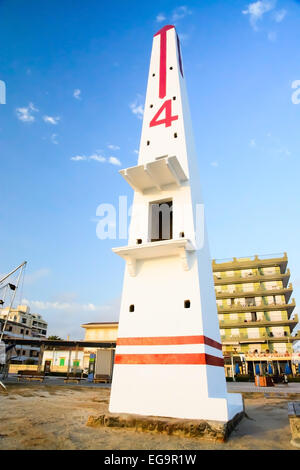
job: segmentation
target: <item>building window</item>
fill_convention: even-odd
[[[184,308],[190,308],[190,303],[191,305],[190,300],[185,300],[184,303]]]
[[[58,365],[63,366],[65,365],[65,358],[60,358],[60,364]]]
[[[256,322],[257,320],[257,313],[255,312],[251,312],[251,320],[252,322]]]
[[[134,312],[135,309],[134,304],[131,304],[129,307],[129,312]]]
[[[74,360],[73,363],[73,367],[79,367],[80,363],[80,361],[78,360]]]
[[[254,306],[256,305],[255,300],[255,298],[254,297],[250,297],[245,299],[246,306]]]

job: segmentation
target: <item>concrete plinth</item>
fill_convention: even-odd
[[[300,448],[300,402],[289,402],[288,405],[288,413],[292,437],[291,444],[295,446],[296,447]]]
[[[98,416],[90,416],[86,424],[92,427],[112,427],[120,429],[125,428],[140,432],[151,432],[184,437],[190,437],[219,442],[225,442],[232,431],[242,419],[245,414],[243,411],[236,414],[230,421],[224,422],[217,421],[195,420],[180,419],[174,418],[146,416],[130,414],[105,413]]]

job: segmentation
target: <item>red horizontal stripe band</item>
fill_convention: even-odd
[[[117,346],[130,345],[171,345],[194,344],[205,344],[220,350],[222,350],[222,345],[216,341],[209,338],[203,335],[196,336],[180,336],[158,337],[130,337],[126,338],[122,337],[117,339]]]
[[[203,353],[189,353],[185,354],[116,354],[115,359],[115,364],[140,364],[138,365],[154,364],[171,365],[169,364],[178,365],[209,365],[223,367],[224,365],[224,359],[222,358]]]

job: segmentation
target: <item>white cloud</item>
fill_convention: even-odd
[[[139,153],[139,152],[136,148],[133,152],[138,155]]]
[[[179,33],[178,36],[180,40],[180,43],[184,44],[188,41],[190,36],[188,34],[184,33]]]
[[[111,157],[107,158],[98,153],[94,153],[94,154],[88,156],[84,155],[77,155],[70,158],[70,160],[75,161],[89,161],[93,160],[102,163],[107,162],[113,165],[120,166],[121,164],[120,160],[113,156],[109,156]]]
[[[45,277],[49,276],[50,272],[51,271],[47,268],[42,268],[35,271],[28,274],[29,273],[26,274],[25,279],[25,284],[27,285],[31,285],[35,283],[41,279]]]
[[[106,161],[106,158],[98,154],[93,154],[88,157],[87,158],[91,160],[95,160],[96,161],[101,162],[101,163]]]
[[[88,161],[93,160],[98,162],[103,163],[107,161],[107,159],[98,153],[95,153],[88,156],[84,155],[80,155],[74,156],[70,158],[73,161]]]
[[[270,32],[269,31],[268,36],[269,41],[274,42],[276,41],[277,37],[277,33],[275,32]]]
[[[23,303],[26,305],[30,305],[33,309],[40,310],[53,309],[67,311],[71,311],[79,308],[84,311],[88,311],[105,310],[105,306],[98,307],[92,303],[83,304],[79,304],[74,302],[63,302],[57,301],[53,302],[45,301],[30,301],[26,299],[23,299]]]
[[[75,89],[73,93],[73,97],[79,100],[81,99],[81,90],[79,89]]]
[[[34,112],[38,112],[38,109],[32,104],[34,103],[29,103],[28,107],[20,108],[16,108],[17,118],[23,122],[32,122],[36,119],[35,118],[33,115]]]
[[[120,147],[116,145],[110,144],[107,145],[107,147],[111,150],[115,150],[113,151],[120,150]]]
[[[218,167],[219,166],[217,161],[213,161],[212,163],[211,161],[211,166],[216,167]]]
[[[274,12],[274,18],[275,22],[280,23],[285,17],[287,13],[288,12],[284,9]]]
[[[250,19],[250,23],[254,30],[257,30],[257,22],[263,19],[264,14],[274,9],[276,2],[275,0],[259,0],[248,5],[247,9],[241,12],[245,15],[249,15]]]
[[[137,116],[140,120],[141,119],[143,118],[144,110],[142,103],[142,97],[139,95],[137,95],[137,97],[135,101],[129,105],[130,108],[133,114]]]
[[[109,163],[113,164],[114,165],[120,166],[121,164],[120,160],[117,158],[113,156],[109,157]]]
[[[251,148],[252,147],[256,147],[256,143],[255,139],[251,139],[249,144]]]
[[[48,323],[48,328],[47,335],[58,335],[65,339],[69,334],[71,339],[78,339],[84,337],[84,329],[80,327],[83,323],[107,321],[117,321],[119,316],[120,298],[114,299],[111,302],[104,305],[98,305],[92,302],[88,302],[82,303],[76,300],[77,294],[71,295],[67,293],[61,295],[50,301],[44,300],[34,300],[22,299],[22,304],[29,305],[32,313],[40,313]]]
[[[45,115],[44,117],[43,115],[43,120],[47,123],[54,125],[57,125],[59,120],[60,120],[60,117],[54,117]]]
[[[51,141],[52,143],[57,145],[58,144],[57,137],[58,135],[54,133],[51,135]]]
[[[188,8],[187,6],[182,6],[175,8],[172,13],[171,18],[172,22],[175,22],[182,19],[188,15],[189,15],[192,13]]]
[[[159,13],[156,17],[156,21],[160,23],[161,22],[165,21],[166,20],[166,16],[162,13]]]
[[[81,156],[82,155],[78,155],[70,158],[72,159],[70,160],[77,161],[87,160],[87,157],[83,155]]]

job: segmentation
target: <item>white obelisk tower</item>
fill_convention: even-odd
[[[227,393],[210,255],[204,220],[197,160],[194,144],[179,40],[174,26],[165,26],[154,36],[150,66],[138,165],[119,172],[135,190],[128,246],[112,249],[126,260],[126,265],[109,411],[115,413],[125,413],[182,418],[227,421],[243,409],[241,395]]]

